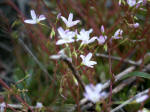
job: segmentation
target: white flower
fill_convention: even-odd
[[[91,43],[95,41],[96,38],[97,40],[97,37],[94,37],[90,39],[90,32],[91,34],[93,30],[91,29],[87,31],[84,30],[86,29],[82,29],[80,32],[80,34],[77,34],[77,41],[81,40],[83,42],[80,44],[87,44]]]
[[[67,43],[71,43],[75,41],[73,38],[75,36],[75,32],[69,31],[70,30],[65,30],[61,27],[60,27],[57,29],[60,36],[60,41],[59,39],[56,43],[56,45],[61,45]]]
[[[6,106],[5,102],[4,102],[0,104],[0,112],[4,112],[5,109],[4,109]]]
[[[127,0],[128,5],[131,7],[135,5],[136,5],[136,0]]]
[[[111,37],[114,39],[118,39],[122,38],[122,36],[123,30],[119,29],[115,32],[114,36]]]
[[[84,97],[90,101],[93,101],[91,102],[95,103],[106,97],[108,94],[105,92],[101,92],[103,85],[100,83],[95,86],[92,84],[86,85],[85,88],[85,92],[83,93]]]
[[[40,15],[38,18],[37,15],[36,15],[34,10],[32,10],[30,11],[32,19],[30,19],[24,20],[25,23],[32,24],[36,24],[43,20],[47,19],[46,18],[44,15]]]
[[[90,60],[92,57],[92,53],[91,52],[86,55],[88,56],[80,55],[80,56],[82,59],[82,64],[89,67],[93,68],[93,64],[94,65],[98,63],[94,61],[90,61]]]
[[[146,100],[147,100],[149,96],[148,95],[144,95],[139,97],[136,99],[137,104],[138,103],[141,103]]]
[[[37,108],[42,108],[43,106],[44,105],[40,102],[37,102],[36,107]]]
[[[81,20],[77,20],[73,21],[73,15],[74,14],[70,13],[68,19],[68,21],[65,17],[61,16],[61,18],[68,28],[69,28],[79,23],[80,21]]]
[[[105,43],[105,42],[107,38],[107,36],[105,36],[101,35],[101,37],[100,35],[98,39],[97,37],[98,43],[99,45],[100,43],[100,45]]]

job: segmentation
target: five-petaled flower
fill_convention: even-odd
[[[84,97],[90,101],[92,101],[94,103],[101,101],[100,100],[105,98],[108,94],[106,92],[102,92],[102,90],[103,84],[100,83],[95,86],[92,84],[86,85],[85,88],[85,92],[83,93]]]
[[[104,44],[107,38],[106,34],[105,36],[101,35],[97,38],[98,44],[102,45],[100,44]]]
[[[114,39],[118,39],[122,38],[122,36],[123,30],[119,29],[115,32],[114,36],[111,37]]]
[[[66,18],[62,16],[61,17],[61,18],[68,28],[72,27],[73,26],[74,26],[80,22],[80,20],[77,20],[73,21],[73,15],[74,14],[70,13],[68,19],[68,21]]]
[[[46,18],[44,15],[40,15],[39,17],[36,15],[34,10],[31,10],[30,12],[31,14],[31,18],[33,19],[28,19],[23,21],[26,23],[31,24],[36,24],[43,20],[47,19]]]
[[[87,44],[91,43],[95,41],[96,38],[97,40],[97,37],[92,37],[90,40],[90,32],[91,34],[93,30],[91,29],[87,31],[84,29],[83,28],[80,32],[80,34],[77,34],[77,41],[81,40],[83,42],[80,44],[84,45],[82,44]]]
[[[98,38],[97,36],[98,45],[99,43],[100,45],[105,43],[105,42],[107,38],[107,36],[105,34],[105,30],[103,24],[101,27],[102,36],[101,34]]]
[[[98,63],[94,61],[90,61],[90,60],[92,57],[92,53],[91,52],[86,55],[88,56],[80,55],[80,56],[82,59],[82,64],[91,68],[93,68],[93,64],[94,65]]]
[[[60,41],[59,39],[56,43],[56,45],[61,45],[67,43],[71,43],[75,41],[73,38],[75,36],[75,32],[69,31],[70,30],[65,30],[61,27],[60,27],[57,29],[60,36]]]

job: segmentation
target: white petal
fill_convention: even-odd
[[[95,61],[90,61],[89,63],[90,65],[94,65],[98,63]]]
[[[93,66],[91,65],[85,65],[91,68],[93,68]]]
[[[102,90],[103,84],[99,83],[95,86],[96,91],[99,92]]]
[[[85,56],[84,55],[80,55],[80,56],[82,59],[83,61],[85,58]]]
[[[41,20],[45,20],[47,18],[43,15],[40,15],[38,20],[41,21]]]
[[[90,43],[94,42],[97,38],[98,37],[94,37],[92,38],[87,42]]]
[[[62,39],[63,36],[64,38],[65,33],[64,29],[61,27],[60,26],[57,30],[58,32]]]
[[[89,55],[86,56],[86,60],[88,60],[88,62],[91,58],[92,57],[92,53],[91,52],[87,54]]]
[[[38,23],[34,20],[30,19],[28,20],[24,20],[25,23],[31,24],[35,24]]]
[[[89,31],[88,29],[88,32],[89,34],[93,32],[93,31],[92,27]]]
[[[49,57],[51,58],[49,59],[52,59],[57,60],[61,58],[61,55],[53,55]]]
[[[140,103],[148,99],[149,96],[148,95],[144,95],[142,96],[141,96],[138,98],[136,100],[137,103]]]
[[[56,43],[56,45],[61,45],[67,42],[62,39],[60,41],[59,39]]]
[[[65,17],[61,16],[62,21],[67,25],[68,23],[67,19]]]
[[[70,13],[68,18],[68,22],[72,22],[73,18],[73,14],[71,13]]]
[[[37,19],[36,15],[34,10],[32,10],[30,11],[32,19],[35,20]]]
[[[79,23],[80,21],[81,20],[77,20],[73,22],[73,26]]]

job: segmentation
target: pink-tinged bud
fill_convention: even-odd
[[[119,6],[121,6],[121,0],[119,0],[119,4],[118,2]]]
[[[133,28],[138,28],[139,27],[139,23],[135,23],[133,26],[135,27]]]
[[[105,32],[104,27],[102,24],[101,28],[101,32],[104,33]]]
[[[60,19],[61,15],[61,13],[58,13],[57,15],[57,19]]]
[[[129,24],[129,27],[134,28],[138,28],[139,27],[139,23],[134,23],[136,24]]]

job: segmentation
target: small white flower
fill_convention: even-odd
[[[77,20],[73,21],[73,15],[74,14],[70,13],[68,19],[68,21],[65,17],[61,16],[61,18],[68,28],[69,28],[79,23],[80,21],[81,20]]]
[[[98,43],[99,45],[100,43],[100,45],[105,43],[105,42],[107,38],[107,36],[105,36],[101,35],[101,37],[100,35],[98,39],[97,37]]]
[[[60,41],[59,39],[56,43],[56,45],[61,45],[67,43],[71,43],[75,41],[73,38],[75,36],[75,32],[69,31],[70,30],[65,30],[61,27],[60,27],[57,29],[60,36]]]
[[[91,29],[87,31],[84,30],[86,29],[82,29],[80,32],[80,34],[77,34],[77,41],[81,40],[83,42],[80,44],[87,44],[91,43],[95,41],[96,38],[97,40],[97,37],[92,37],[90,40],[90,32],[91,34],[93,30]]]
[[[80,55],[80,56],[82,59],[82,64],[89,67],[93,68],[93,64],[94,65],[98,63],[94,61],[90,61],[90,60],[92,57],[92,53],[91,52],[86,55],[88,56]]]
[[[6,106],[5,102],[4,102],[0,104],[0,112],[4,112]]]
[[[42,108],[43,106],[44,105],[40,102],[37,102],[36,107],[37,108]]]
[[[111,37],[114,39],[118,39],[122,38],[122,36],[123,30],[119,29],[115,32],[114,36]]]
[[[37,15],[36,15],[34,10],[32,10],[30,11],[32,19],[30,19],[24,20],[25,23],[32,24],[36,24],[43,20],[47,19],[46,18],[44,15],[40,15],[38,18]]]
[[[144,95],[142,96],[137,98],[136,101],[137,103],[141,103],[149,98],[149,96],[148,95]]]
[[[108,94],[105,92],[101,92],[103,85],[100,83],[95,86],[92,84],[86,85],[85,88],[85,92],[83,93],[84,97],[90,101],[93,101],[91,102],[95,103],[106,97]]]
[[[131,7],[134,7],[132,6],[136,5],[136,0],[127,0],[128,5]]]

